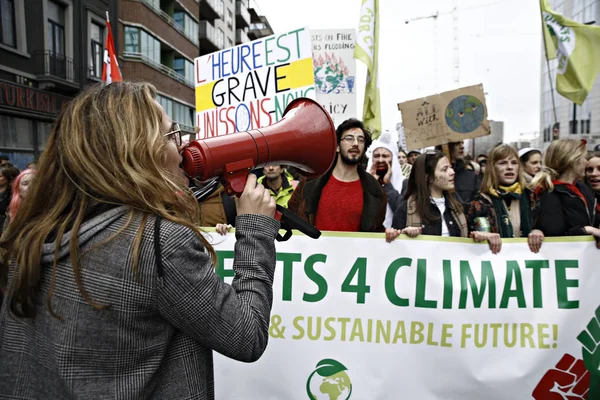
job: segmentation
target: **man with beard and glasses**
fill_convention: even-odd
[[[294,192],[288,204],[290,210],[311,223],[317,228],[324,231],[375,232],[384,232],[383,222],[386,214],[387,198],[378,181],[360,166],[366,151],[372,142],[370,134],[364,127],[363,122],[352,118],[341,123],[336,130],[338,144],[337,151],[337,158],[330,170],[321,177],[308,181],[303,180]]]

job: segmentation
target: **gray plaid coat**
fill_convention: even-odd
[[[154,218],[149,218],[143,235],[139,264],[140,282],[133,270],[132,243],[141,218],[137,215],[130,226],[115,239],[88,252],[82,259],[83,283],[92,301],[110,306],[102,311],[94,310],[82,297],[75,282],[70,261],[67,234],[60,247],[55,290],[52,300],[52,308],[63,320],[52,317],[45,306],[50,283],[54,245],[45,244],[43,262],[44,268],[40,295],[37,300],[37,315],[32,319],[18,319],[7,311],[8,299],[4,302],[0,315],[0,399],[214,399],[212,350],[241,361],[252,362],[261,356],[267,345],[269,320],[272,303],[272,284],[276,259],[274,241],[279,225],[275,219],[256,215],[237,216],[234,269],[236,274],[232,285],[224,284],[214,272],[213,266],[200,241],[189,228],[162,220],[160,242],[163,270],[159,279],[154,250]],[[91,219],[82,226],[79,236],[82,253],[105,240],[122,228],[128,219],[128,208],[118,207]]]

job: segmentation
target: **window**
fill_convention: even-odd
[[[231,30],[233,30],[233,14],[231,10],[229,9],[227,9],[226,18],[225,17],[227,27]]]
[[[137,28],[125,26],[125,52],[130,53],[140,53],[139,36],[140,30]]]
[[[103,65],[104,35],[104,28],[100,25],[94,22],[91,23],[90,38],[91,43],[90,52],[90,75],[97,78],[101,78],[102,74]]]
[[[4,148],[21,149],[34,150],[33,136],[31,133],[34,129],[32,120],[8,116],[0,116],[0,147]]]
[[[219,48],[222,49],[224,46],[224,31],[220,28],[219,27],[216,31],[216,41]]]
[[[224,1],[222,0],[217,0],[217,10],[216,10],[218,14],[221,18],[223,18],[224,12]]]
[[[48,29],[47,48],[53,56],[60,56],[62,59],[65,55],[65,12],[64,7],[52,1],[48,1]]]
[[[582,106],[578,106],[577,104],[573,103],[569,109],[569,134],[590,134],[591,130],[591,110],[590,101],[585,101]]]
[[[573,4],[573,12],[572,19],[578,22],[586,24],[595,23],[596,18],[597,4],[597,0],[575,0]]]
[[[0,0],[0,43],[16,48],[15,14],[15,9],[14,0]]]
[[[158,94],[157,99],[167,114],[172,120],[191,130],[194,125],[193,121],[194,117],[194,109],[184,104],[178,102],[170,98]]]
[[[194,64],[191,62],[184,58],[178,58],[174,58],[173,67],[176,73],[177,73],[186,79],[190,83],[194,83]]]
[[[138,55],[154,64],[161,64],[161,44],[159,40],[142,29],[135,27],[125,26],[125,53],[132,55]]]
[[[199,31],[198,24],[193,18],[186,13],[182,11],[178,11],[173,14],[173,18],[176,23],[183,29],[185,35],[192,41],[197,42],[198,38]]]

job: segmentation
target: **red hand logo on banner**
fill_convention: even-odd
[[[537,400],[576,400],[587,399],[590,382],[590,374],[586,369],[583,360],[575,358],[569,354],[565,354],[553,369],[546,372],[532,393],[533,398]]]

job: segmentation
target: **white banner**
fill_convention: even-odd
[[[348,118],[359,118],[356,114],[356,91],[355,87],[356,63],[354,56],[354,48],[356,40],[356,29],[332,30],[310,30],[313,52],[313,61],[316,99],[330,114],[336,127]]]
[[[466,239],[429,237],[423,236],[417,239],[400,238],[391,244],[386,243],[382,234],[324,234],[318,241],[296,234],[290,241],[277,244],[277,263],[269,344],[263,357],[254,364],[240,363],[215,354],[216,398],[222,400],[250,399],[273,400],[419,399],[430,400],[585,399],[590,383],[596,382],[600,360],[600,323],[595,314],[600,302],[600,252],[588,238],[547,238],[538,254],[531,253],[522,239],[504,240],[502,250],[498,255],[492,255],[486,244],[476,244]],[[234,233],[223,238],[213,234],[219,254],[218,273],[231,283],[234,241]],[[595,378],[586,370],[595,370]]]

